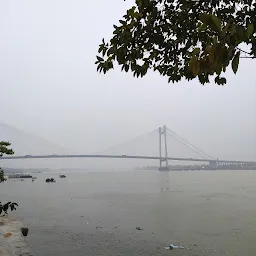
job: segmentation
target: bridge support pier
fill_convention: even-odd
[[[209,161],[209,165],[210,169],[211,169],[215,170],[219,168],[220,162],[219,164],[218,158],[217,160],[213,160]]]
[[[159,167],[158,170],[159,171],[170,171],[170,167],[166,166],[161,166],[163,167]]]
[[[160,167],[159,165],[158,171],[170,171],[170,167],[168,165],[168,152],[167,147],[166,130],[166,126],[162,126],[164,127],[159,127],[159,151]],[[164,142],[164,157],[162,157],[162,136],[163,134]],[[162,164],[165,163],[164,165]]]

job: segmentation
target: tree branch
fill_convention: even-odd
[[[243,58],[248,59],[256,59],[256,56],[243,56],[241,57],[239,58],[241,59]]]
[[[251,55],[250,53],[245,51],[246,50],[243,50],[238,47],[236,47],[236,49],[246,54]]]

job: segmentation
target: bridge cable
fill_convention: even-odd
[[[205,159],[209,158],[212,159],[214,158],[212,157],[197,147],[192,144],[187,140],[183,138],[173,131],[168,128],[167,129],[167,133],[175,139],[179,141],[181,142],[179,143],[181,143],[188,148],[192,149],[191,150],[199,155]]]

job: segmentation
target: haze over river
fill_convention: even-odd
[[[256,252],[256,171],[195,171],[191,172],[121,171],[119,172],[69,172],[66,179],[60,179],[57,172],[36,174],[37,178],[33,183],[30,178],[23,181],[13,179],[1,184],[0,189],[1,200],[8,200],[18,202],[19,206],[16,212],[10,214],[22,219],[25,224],[30,227],[28,240],[36,256],[54,256],[58,255],[67,256],[85,256],[142,255],[149,256],[158,255],[207,256],[212,255],[253,256]],[[170,243],[183,245],[185,249],[164,250]],[[52,177],[56,179],[56,183],[45,183],[46,177]],[[143,230],[135,230],[138,225]]]

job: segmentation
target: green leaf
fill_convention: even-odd
[[[101,62],[102,61],[104,61],[104,59],[98,56],[96,56],[97,60]]]
[[[107,56],[109,56],[114,53],[114,50],[112,46],[111,48],[109,48],[107,52]]]
[[[200,20],[203,24],[208,25],[210,20],[210,16],[207,14],[202,14],[202,16],[201,14],[199,18]]]
[[[229,32],[232,34],[230,35],[234,35],[236,32],[236,26],[237,25],[233,24],[231,26],[230,24]]]
[[[219,80],[221,85],[226,84],[226,78],[222,77],[224,78],[220,78],[220,80]]]
[[[214,15],[210,15],[211,19],[213,22],[217,30],[217,32],[221,32],[221,23],[220,19],[216,16]]]
[[[98,52],[99,53],[103,50],[104,46],[102,43],[99,47]]]
[[[129,69],[129,65],[126,64],[125,66],[125,70],[127,73]]]
[[[241,26],[236,26],[236,36],[239,42],[240,41],[245,40],[246,34],[246,33],[245,29]]]
[[[118,54],[117,56],[117,60],[119,64],[124,64],[125,62],[125,54],[123,50],[121,49]]]
[[[215,61],[215,66],[214,64],[215,70],[215,71],[219,76],[221,74],[223,66],[222,67],[222,63],[221,59],[218,59],[218,61]]]
[[[122,20],[119,20],[119,21],[122,25],[126,25],[126,22]]]
[[[239,63],[240,51],[238,51],[232,61],[232,68],[234,73],[236,73],[237,72]]]
[[[216,45],[213,45],[209,50],[209,60],[211,64],[214,62],[216,49],[217,49]]]
[[[97,67],[97,71],[100,71],[101,73],[101,65],[100,63]]]
[[[193,51],[194,56],[195,55],[198,55],[200,52],[200,48],[195,48]]]
[[[135,7],[134,5],[132,8],[127,11],[127,15],[132,16],[130,17],[134,17],[134,13]]]
[[[207,24],[208,25],[215,31],[220,32],[221,32],[222,28],[221,30],[221,22],[219,18],[217,16],[213,15],[205,14],[200,15],[200,18],[199,18],[202,23],[205,24],[199,31],[203,30]]]
[[[190,69],[193,75],[196,76],[197,76],[200,70],[199,62],[197,58],[195,57],[194,56],[191,60],[190,65]]]
[[[201,32],[207,28],[207,24],[206,23],[202,23],[204,24],[201,24],[198,30],[200,32]]]
[[[136,0],[136,4],[138,5],[139,8],[142,4],[142,0]]]
[[[217,76],[215,79],[215,83],[219,84],[217,85],[222,85],[226,84],[226,78]]]
[[[251,38],[252,34],[253,36],[254,30],[254,26],[251,22],[251,24],[249,24],[247,30],[247,34],[248,38]]]

